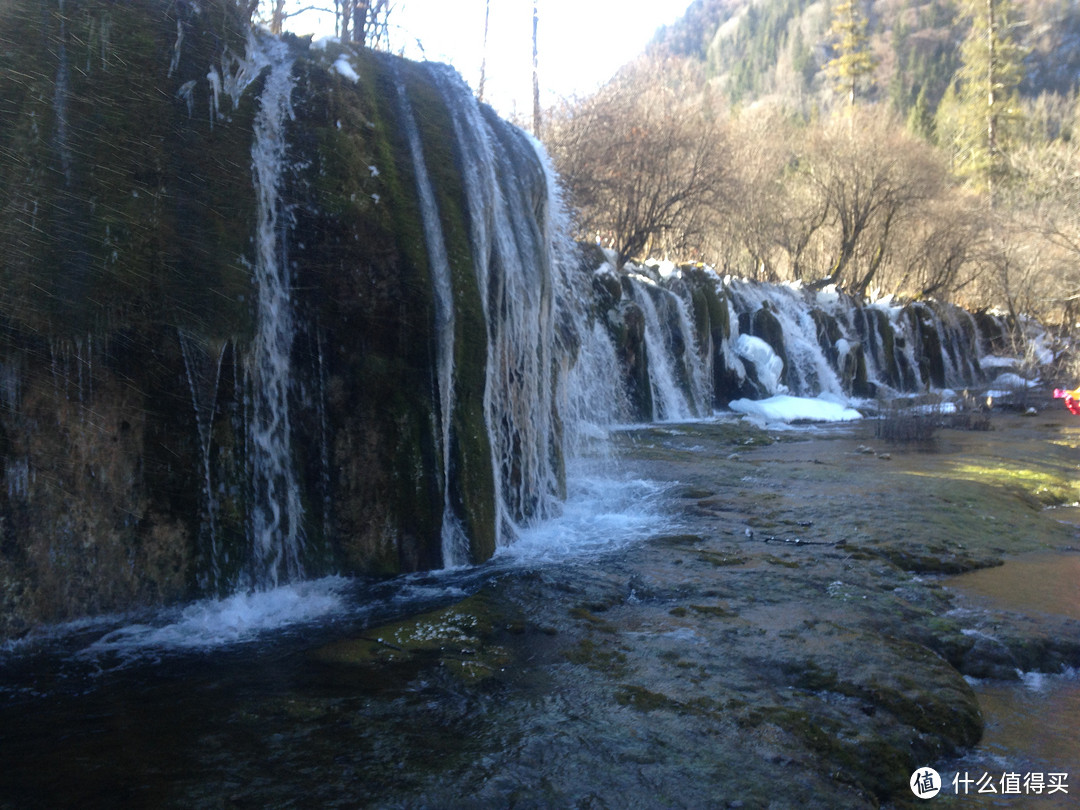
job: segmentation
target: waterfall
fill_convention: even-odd
[[[54,90],[53,107],[56,119],[56,144],[60,159],[61,170],[66,186],[70,187],[73,181],[72,170],[72,156],[68,118],[68,106],[70,95],[69,63],[67,48],[67,23],[64,5],[64,0],[58,0],[60,30],[58,40],[58,66]]]
[[[555,346],[555,304],[553,300],[553,274],[556,270],[549,237],[551,199],[534,199],[531,191],[550,182],[537,160],[538,154],[526,135],[479,105],[459,76],[444,65],[428,64],[423,66],[441,90],[451,118],[457,150],[461,161],[469,219],[473,264],[482,297],[487,328],[486,378],[484,407],[495,477],[498,544],[508,543],[517,527],[549,513],[561,488],[555,455],[560,452],[554,414],[552,375]]]
[[[286,123],[292,116],[293,61],[284,41],[269,37],[261,42],[262,53],[269,66],[255,121],[252,154],[253,179],[257,197],[257,226],[255,241],[256,330],[248,366],[251,411],[249,421],[252,487],[251,527],[253,550],[252,584],[265,587],[302,576],[303,509],[292,459],[292,433],[289,408],[292,345],[295,332],[281,192],[286,156]]]
[[[983,369],[1006,368],[1007,358],[979,358],[973,317],[945,304],[856,301],[840,293],[725,279],[703,266],[616,268],[596,245],[575,245],[557,180],[539,143],[479,102],[452,68],[354,50],[353,45],[250,33],[203,3],[135,4],[123,13],[127,35],[109,43],[108,69],[77,71],[106,39],[104,17],[70,0],[49,0],[12,30],[37,23],[42,31],[10,44],[13,61],[42,67],[25,88],[19,76],[0,76],[20,150],[0,156],[13,193],[6,248],[12,257],[0,351],[0,461],[9,497],[0,500],[0,523],[10,528],[9,588],[26,608],[55,597],[61,612],[122,608],[153,593],[169,599],[196,584],[211,592],[259,591],[327,571],[377,576],[482,562],[498,549],[543,530],[545,518],[572,514],[587,471],[574,457],[599,456],[613,424],[702,418],[735,400],[781,394],[866,400],[978,385]],[[57,588],[31,550],[49,548],[56,536],[73,573],[96,587]],[[981,313],[977,322],[1003,354],[1024,325]],[[106,477],[90,483],[83,459],[53,450],[69,437],[74,448],[101,454]],[[80,482],[57,499],[45,494],[52,480]],[[163,19],[138,21],[141,5]],[[196,113],[205,91],[209,122]]]
[[[221,581],[217,529],[217,502],[214,493],[211,471],[211,451],[213,432],[213,422],[216,410],[219,384],[225,351],[223,344],[214,353],[194,335],[183,329],[178,329],[178,336],[192,399],[199,441],[199,451],[202,464],[203,494],[206,509],[205,522],[205,543],[210,566],[207,576],[210,589],[216,591],[226,584]]]
[[[435,302],[436,358],[436,372],[439,395],[439,411],[443,482],[442,553],[444,567],[464,566],[469,560],[469,542],[452,508],[450,478],[452,469],[451,452],[451,426],[454,404],[454,307],[451,271],[434,192],[427,170],[420,136],[406,90],[395,64],[391,63],[395,80],[398,107],[410,152],[415,175]]]
[[[678,360],[674,355],[665,336],[666,328],[661,322],[650,288],[655,286],[650,279],[639,275],[631,275],[634,298],[645,316],[645,344],[649,360],[650,383],[652,388],[654,407],[654,419],[658,421],[678,421],[693,418],[696,414],[684,391],[680,389],[676,367]]]
[[[843,396],[844,392],[837,372],[826,355],[819,340],[817,324],[811,314],[812,307],[820,305],[819,300],[808,300],[801,289],[785,285],[768,285],[729,279],[727,285],[740,315],[753,315],[764,307],[781,326],[784,343],[785,383],[794,395],[816,397],[822,394]]]
[[[688,384],[695,414],[702,416],[708,415],[712,411],[711,404],[713,399],[712,384],[712,362],[713,350],[711,336],[704,348],[698,345],[691,313],[693,304],[689,301],[689,289],[679,276],[675,276],[675,283],[672,295],[676,318],[684,349],[684,361],[688,377]]]

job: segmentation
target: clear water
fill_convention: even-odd
[[[965,773],[974,780],[988,773],[998,781],[999,794],[977,794],[973,784],[968,802],[990,807],[1017,807],[1062,808],[1080,806],[1080,733],[1076,730],[1080,715],[1080,674],[1073,668],[1060,673],[1023,673],[1021,682],[975,681],[973,685],[984,714],[985,732],[977,748],[941,772],[947,785],[943,793],[950,795],[955,791],[951,782],[955,773]],[[951,579],[948,584],[976,606],[1034,614],[1047,614],[1080,620],[1080,553],[1044,553],[1010,560],[1000,567],[976,571]],[[1006,773],[1043,774],[1048,783],[1050,773],[1065,773],[1068,792],[1019,795],[1001,793],[1000,780]]]
[[[429,666],[428,670],[351,667],[320,660],[318,651],[365,637],[372,627],[453,604],[499,577],[543,570],[550,562],[579,565],[665,528],[662,487],[644,480],[583,474],[577,477],[560,517],[528,529],[516,544],[487,564],[376,581],[329,578],[195,603],[172,611],[99,618],[63,625],[0,647],[0,808],[333,807],[395,806],[393,796],[441,796],[438,775],[452,773],[459,764],[483,779],[484,765],[469,758],[499,748],[501,736],[545,700],[543,685],[518,682],[511,671],[487,688],[471,688]],[[536,634],[511,643],[542,644],[544,635]]]

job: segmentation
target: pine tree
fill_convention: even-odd
[[[934,143],[935,137],[935,124],[933,116],[930,110],[930,104],[925,85],[920,90],[913,105],[909,111],[907,119],[907,127],[910,132],[928,142]]]
[[[1012,37],[1012,3],[1007,0],[972,0],[968,13],[971,19],[971,29],[961,48],[961,65],[939,109],[937,122],[941,143],[952,147],[954,171],[978,189],[987,192],[989,204],[993,206],[995,189],[1007,176],[1007,150],[1021,118],[1018,89],[1023,77],[1023,53]]]
[[[861,11],[859,2],[852,1],[839,4],[835,8],[830,34],[836,41],[837,56],[826,64],[826,71],[832,79],[837,92],[847,96],[849,105],[854,105],[858,84],[865,78],[871,75],[875,67],[875,61],[871,53],[866,29],[867,21]]]

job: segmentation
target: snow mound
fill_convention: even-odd
[[[818,398],[806,398],[787,395],[781,395],[762,400],[739,399],[729,403],[730,409],[748,416],[761,418],[769,422],[783,422],[787,423],[795,421],[833,422],[854,421],[863,417],[858,411],[842,404]]]

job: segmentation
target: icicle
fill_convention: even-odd
[[[173,49],[170,65],[167,75],[170,79],[178,67],[180,61],[184,36],[184,28],[183,21],[178,17],[176,21],[177,34]]]
[[[225,351],[223,346],[217,350],[215,359],[212,352],[197,338],[183,329],[178,329],[178,336],[185,365],[199,437],[199,447],[203,470],[203,492],[206,506],[207,524],[207,545],[209,554],[211,586],[216,589],[223,584],[220,580],[219,552],[217,542],[217,501],[214,495],[211,471],[211,449],[213,433],[213,422],[216,411],[217,395]]]
[[[220,118],[220,98],[222,91],[222,81],[221,76],[216,67],[212,66],[207,75],[207,79],[210,87],[209,102],[210,107],[209,112],[209,118],[212,130],[216,120]],[[190,102],[189,104],[189,116],[190,114]]]
[[[181,85],[176,94],[178,98],[182,99],[186,103],[189,119],[193,114],[193,92],[197,83],[196,80],[190,80]]]
[[[72,186],[72,159],[69,141],[67,109],[70,92],[69,85],[69,76],[66,17],[64,11],[64,0],[58,0],[60,15],[60,30],[57,49],[58,65],[54,91],[53,107],[56,118],[56,142],[61,164],[61,172],[68,187]]]

